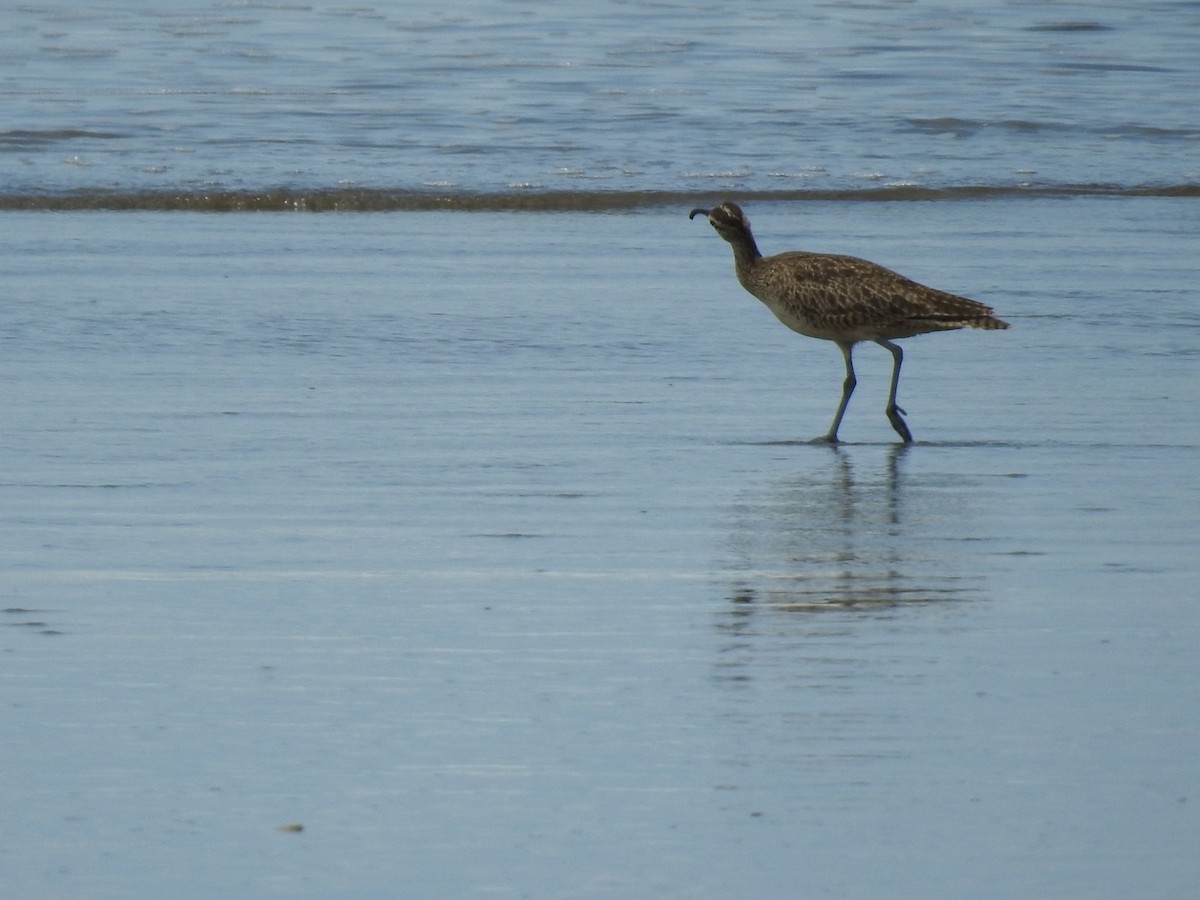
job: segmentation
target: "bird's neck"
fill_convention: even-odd
[[[762,256],[750,231],[746,229],[736,236],[730,243],[733,249],[735,260],[735,266],[738,271],[749,271]]]

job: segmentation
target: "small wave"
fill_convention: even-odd
[[[1029,26],[1025,30],[1032,32],[1098,32],[1112,30],[1109,26],[1090,20],[1063,20],[1065,21],[1049,22]]]
[[[1071,74],[1084,72],[1139,73],[1163,74],[1174,72],[1172,68],[1145,64],[1104,62],[1061,61],[1048,67],[1048,72]]]
[[[356,188],[276,189],[260,191],[184,191],[154,190],[132,191],[81,190],[62,193],[0,194],[0,211],[87,211],[283,212],[288,211],[326,212],[493,211],[556,212],[619,211],[720,202],[731,197],[747,202],[928,202],[1098,196],[1200,198],[1200,183],[1129,186],[1102,184],[1058,184],[970,185],[939,187],[902,183],[855,189],[702,190],[696,191],[563,191],[531,189],[496,192]]]
[[[84,139],[103,140],[122,138],[126,136],[119,133],[66,128],[62,129],[32,130],[26,129],[0,130],[0,148],[7,147],[25,148],[42,146],[56,142]]]
[[[1192,127],[1183,128],[1126,123],[1118,124],[1093,122],[1080,124],[1030,119],[1007,119],[992,121],[983,121],[952,117],[910,118],[903,122],[912,131],[935,135],[952,133],[960,137],[970,136],[989,128],[1011,133],[1028,134],[1075,132],[1106,135],[1116,135],[1155,140],[1193,140],[1200,136],[1200,128]]]
[[[911,118],[906,120],[909,126],[916,130],[926,132],[937,133],[949,131],[974,131],[984,126],[983,122],[951,116],[943,117],[919,118]]]

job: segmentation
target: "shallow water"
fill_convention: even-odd
[[[1184,896],[1197,879],[1196,717],[1200,358],[1194,288],[1195,204],[1182,199],[1089,199],[942,203],[760,204],[749,208],[765,251],[796,247],[857,253],[993,305],[1014,328],[910,339],[900,395],[918,444],[898,448],[882,412],[891,357],[865,346],[840,448],[797,443],[825,431],[838,396],[842,363],[834,346],[793,336],[735,284],[727,247],[682,208],[613,214],[170,215],[145,213],[4,213],[6,296],[1,326],[0,687],[7,804],[0,822],[0,868],[20,896],[570,896],[1087,897]]]
[[[1200,378],[1195,280],[1198,12],[1196,4],[784,4],[478,2],[389,5],[199,2],[184,8],[124,0],[81,11],[32,1],[0,12],[0,231],[5,249],[0,327],[0,745],[7,777],[0,857],[7,892],[20,897],[901,897],[1184,897],[1199,879],[1196,795]],[[726,196],[744,202],[765,252],[796,248],[858,254],[993,306],[1014,328],[908,340],[900,399],[919,443],[899,448],[882,413],[891,357],[872,345],[858,350],[859,385],[836,448],[803,443],[827,430],[843,376],[837,348],[790,334],[735,284],[727,247],[686,210]],[[369,210],[379,214],[165,215],[163,210]]]
[[[0,92],[6,113],[0,123],[0,193],[6,206],[66,195],[80,205],[153,206],[153,197],[284,190],[301,201],[314,191],[347,192],[343,205],[375,206],[374,190],[403,191],[471,199],[482,193],[625,192],[869,191],[896,186],[991,188],[1089,186],[1194,189],[1200,180],[1194,100],[1200,53],[1200,8],[1186,1],[1050,5],[1007,0],[962,4],[796,4],[775,0],[745,4],[587,0],[566,5],[488,0],[357,5],[209,0],[178,6],[123,0],[78,10],[35,0],[0,11]]]

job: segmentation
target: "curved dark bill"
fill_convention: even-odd
[[[696,208],[691,211],[689,215],[690,220],[701,214],[707,217],[709,214],[709,210],[701,208]]]

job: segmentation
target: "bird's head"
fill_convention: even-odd
[[[732,243],[737,240],[746,238],[750,233],[749,222],[740,208],[734,203],[726,201],[711,209],[698,208],[691,211],[688,218],[693,219],[698,215],[705,215],[712,226],[721,237],[727,241]]]

